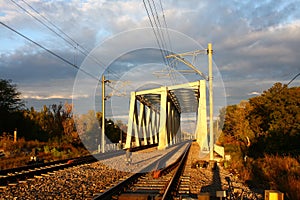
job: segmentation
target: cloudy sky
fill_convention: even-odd
[[[118,0],[114,1],[102,0],[67,0],[63,1],[45,0],[0,0],[0,64],[0,79],[10,79],[16,83],[24,98],[26,98],[29,106],[34,105],[39,109],[41,102],[47,104],[72,99],[75,80],[78,75],[76,66],[80,67],[89,54],[106,41],[116,37],[119,43],[101,48],[101,59],[110,53],[109,57],[117,59],[111,69],[111,75],[122,68],[121,73],[135,75],[136,80],[143,78],[148,71],[139,72],[130,67],[137,63],[144,64],[153,63],[157,52],[148,51],[146,56],[142,56],[137,53],[126,54],[126,62],[117,62],[123,57],[113,51],[141,40],[145,40],[142,35],[138,36],[133,34],[123,38],[117,35],[133,30],[152,27],[142,0]],[[154,0],[158,17],[165,28],[163,14],[167,25],[173,32],[178,32],[195,41],[205,48],[210,41],[213,45],[214,53],[213,59],[222,79],[226,95],[227,104],[234,104],[254,96],[269,88],[276,82],[288,83],[294,76],[300,72],[300,55],[299,51],[300,43],[300,1],[293,0],[229,1],[207,0],[162,0],[163,13],[160,6],[160,1]],[[69,62],[69,64],[65,62],[5,27],[5,25],[19,32]],[[170,42],[173,46],[186,45],[185,41],[180,42],[178,39]],[[192,44],[189,48],[184,48],[172,51],[178,54],[180,50],[194,51]],[[299,76],[290,86],[300,86]],[[150,48],[158,48],[158,44],[154,42]],[[86,98],[84,94],[80,97],[81,92],[76,98]],[[106,68],[100,65],[101,70]],[[162,62],[161,57],[157,62]],[[110,62],[104,60],[105,64]],[[148,5],[148,1],[144,2]]]

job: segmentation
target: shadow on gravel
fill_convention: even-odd
[[[209,192],[211,197],[215,197],[216,195],[216,191],[218,191],[222,190],[222,186],[221,181],[219,168],[217,165],[216,167],[213,171],[213,179],[211,184],[206,186],[203,186],[200,191],[201,193],[204,192]]]

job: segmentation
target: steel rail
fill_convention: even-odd
[[[140,177],[144,176],[149,173],[153,174],[154,171],[160,171],[159,175],[160,174],[164,175],[177,168],[176,173],[180,174],[179,171],[180,170],[182,170],[182,167],[179,169],[178,166],[182,164],[188,155],[187,152],[189,149],[191,144],[188,144],[184,151],[184,153],[174,162],[170,165],[166,167],[160,168],[165,161],[170,158],[173,154],[175,152],[182,147],[181,145],[177,148],[163,156],[163,157],[152,163],[141,170],[137,173],[133,174],[129,177],[116,185],[112,187],[103,193],[94,198],[96,200],[108,200],[113,198],[113,196],[118,196],[126,191],[130,186],[134,185]],[[170,188],[169,189],[165,191],[170,192],[173,185],[169,183],[166,188]],[[176,181],[174,180],[176,179],[172,178],[172,182]]]
[[[79,157],[61,160],[45,163],[41,163],[23,166],[15,168],[6,169],[4,170],[0,170],[0,186],[4,186],[12,183],[34,177],[36,175],[46,174],[46,173],[68,168],[71,167],[94,162],[105,159],[120,155],[125,154],[125,150],[119,150],[117,151],[108,152],[104,153],[101,153]],[[154,145],[149,145],[140,147],[136,147],[131,149],[132,152],[139,151],[157,146],[157,144],[152,144]]]
[[[166,189],[161,200],[164,200],[173,199],[172,196],[172,192],[174,192],[174,187],[175,187],[177,183],[178,186],[178,182],[181,175],[184,169],[185,164],[187,159],[188,153],[190,149],[191,144],[189,144],[184,152],[183,156],[180,159],[179,165],[176,171],[174,176],[173,176]],[[175,188],[176,190],[177,188],[177,187]]]
[[[26,167],[18,168],[18,170],[14,172],[7,173],[6,175],[2,175],[0,178],[0,185],[4,186],[9,184],[10,183],[14,183],[18,181],[25,180],[33,177],[36,175],[46,174],[46,173],[55,171],[83,164],[87,163],[91,163],[97,161],[96,157],[90,156],[84,156],[86,157],[82,157],[75,159],[70,159],[71,162],[65,162],[65,160],[61,161],[62,162],[51,163],[47,163],[47,165],[33,165]]]

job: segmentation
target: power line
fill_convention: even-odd
[[[62,39],[70,45],[75,49],[79,50],[82,54],[93,59],[96,63],[100,65],[105,66],[105,64],[93,56],[88,54],[86,49],[73,39],[62,30],[49,20],[45,17],[43,16],[35,9],[29,4],[26,1],[22,0],[25,4],[33,10],[41,17],[47,22],[57,29],[60,33],[59,33],[49,26],[44,22],[32,14],[26,9],[15,1],[11,0],[14,4],[25,12],[32,17],[51,31],[60,38]],[[74,55],[74,63],[73,63],[59,55],[35,41],[24,35],[13,28],[2,22],[0,22],[3,26],[12,31],[20,36],[36,45],[49,53],[59,59],[80,71],[81,71],[87,75],[98,81],[99,79],[95,76],[92,74],[82,69],[76,65],[77,62],[76,55]],[[116,89],[109,85],[108,85],[112,90],[121,93],[120,91]],[[112,75],[114,76],[118,79],[120,79],[120,77],[116,75],[115,71]],[[63,35],[69,39],[70,40],[68,40],[59,34],[62,33]],[[109,70],[113,72],[111,69]]]
[[[162,55],[163,60],[166,65],[166,61],[165,56],[161,47],[160,41],[159,40],[158,33],[156,33],[154,26],[154,25],[151,19],[151,17],[146,4],[145,1],[146,0],[143,0],[144,6],[148,16],[148,18],[150,22],[150,24],[154,33],[156,40],[157,43],[159,48]],[[149,0],[148,1],[149,7],[151,7]],[[152,20],[154,21],[156,19]]]
[[[165,27],[165,31],[166,31],[168,39],[168,43],[166,42],[167,45],[169,42],[169,47],[171,51],[172,52],[173,52],[172,45],[170,38],[169,32],[165,16],[164,11],[161,0],[159,0],[159,2],[161,10],[164,23]],[[170,75],[172,76],[173,80],[175,80],[175,84],[177,82],[176,77],[173,72],[175,71],[172,70],[168,70]],[[169,60],[171,59],[167,58],[168,63],[170,67],[174,69],[176,65],[173,63],[175,62],[173,62]]]
[[[155,4],[154,0],[152,0],[152,2],[154,9],[157,21],[157,23],[155,23],[157,28],[158,28],[159,31],[160,29],[161,35],[160,33],[160,38],[162,43],[162,47],[164,50],[167,49],[167,44],[166,46],[165,38],[163,33],[161,24],[159,18],[158,13],[156,8],[156,4]],[[168,63],[169,66],[169,64],[168,59],[166,59]],[[153,12],[152,10],[151,8],[151,12]],[[153,17],[155,20],[154,16],[153,14]],[[158,26],[159,24],[159,28]],[[149,0],[148,1],[149,3]]]
[[[155,24],[158,29],[160,32],[162,42],[163,46],[164,49],[168,48],[168,42],[171,47],[171,44],[170,37],[167,43],[166,41],[165,36],[163,29],[164,28],[168,34],[167,25],[165,18],[163,7],[161,1],[159,1],[160,7],[162,14],[165,27],[163,27],[161,22],[160,21],[159,15],[157,9],[156,3],[152,0],[153,8],[153,10],[151,4],[150,5],[150,0],[148,0],[148,3],[150,7],[153,18],[155,22],[158,21]],[[156,18],[156,21],[155,19],[153,11],[154,10]]]
[[[41,17],[48,23],[51,25],[60,32],[59,33],[42,21],[32,14],[22,6],[20,4],[13,0],[11,0],[14,4],[25,12],[36,20],[43,25],[52,32],[60,38],[66,42],[70,45],[76,50],[76,49],[80,51],[84,56],[90,57],[94,61],[101,66],[101,65],[104,66],[106,65],[93,56],[88,54],[89,51],[73,39],[61,29],[44,16],[40,14],[40,12],[24,0],[21,1],[23,2]],[[118,79],[120,79],[121,78],[116,75],[117,73],[111,70],[111,71],[115,73],[116,74],[111,74],[114,76]],[[66,38],[64,38],[60,33],[63,34]],[[74,57],[74,62],[76,62],[76,60]]]
[[[58,33],[50,27],[45,23],[32,14],[27,10],[15,1],[13,0],[9,0],[12,2],[18,7],[21,9],[36,20],[40,23],[46,27],[55,34],[66,42],[73,47],[74,47],[74,45],[63,37]]]
[[[165,58],[167,55],[166,51],[167,47],[166,43],[162,29],[162,28],[158,15],[155,2],[153,1],[155,0],[152,0],[153,8],[153,10],[151,4],[150,5],[150,0],[148,0],[149,5],[151,13],[157,29],[159,34],[158,33],[159,37],[159,38],[161,42],[162,47],[161,47],[163,50],[163,55],[165,59],[166,65],[170,66],[169,60]],[[155,18],[156,15],[156,20]]]
[[[149,7],[152,17],[154,24],[152,23],[152,27],[154,30],[154,25],[155,23],[155,27],[157,31],[157,39],[159,42],[159,48],[160,48],[164,51],[162,51],[164,58],[165,58],[166,53],[165,51],[166,47],[165,46],[165,41],[162,32],[161,33],[162,28],[157,12],[157,10],[154,1],[152,0],[153,8],[150,2],[150,0],[148,0],[148,3]],[[166,59],[163,60],[165,61],[165,64],[167,64]],[[155,10],[155,15],[154,13]]]
[[[78,46],[79,46],[85,50],[84,48],[73,39],[61,29],[57,26],[44,16],[36,9],[27,2],[24,0],[21,1],[24,3],[34,11],[41,17],[50,24],[54,27],[65,36],[74,43]],[[10,0],[12,1],[14,0]]]
[[[168,55],[166,51],[167,46],[168,46],[166,41],[165,38],[164,33],[162,29],[162,24],[160,21],[159,16],[157,11],[157,7],[154,1],[155,0],[152,0],[152,5],[150,1],[151,0],[148,0],[148,8],[147,6],[145,0],[143,0],[144,6],[147,13],[148,18],[156,39],[156,41],[161,52],[163,59],[164,63],[172,68],[174,68],[173,67],[170,62],[166,57]],[[175,82],[176,84],[176,77],[173,73],[173,70],[170,70],[168,67],[168,72],[173,83]],[[161,7],[162,9],[162,4]],[[151,12],[151,16],[150,14]],[[151,17],[152,15],[152,19]]]
[[[295,76],[288,82],[287,86],[291,83],[299,76],[300,76],[300,72]]]
[[[172,46],[169,33],[168,28],[165,17],[164,11],[161,0],[159,0],[162,13],[163,19],[165,25],[166,33],[167,31],[168,40],[170,47],[172,53],[173,51]]]
[[[100,80],[92,74],[80,68],[76,65],[72,63],[66,59],[50,50],[47,48],[43,46],[37,42],[34,41],[28,37],[19,32],[6,24],[0,21],[0,24],[7,28],[8,29],[12,31],[20,36],[36,45],[49,53],[54,56],[66,63],[75,68],[81,71],[87,75],[97,80]]]
[[[0,21],[0,24],[7,28],[8,29],[12,31],[20,36],[36,45],[49,53],[54,56],[66,63],[80,71],[81,71],[92,78],[98,81],[100,80],[97,77],[90,73],[82,69],[76,65],[67,60],[59,55],[50,50],[38,43],[34,41],[28,37],[21,33],[4,23]],[[112,89],[118,91],[120,93],[121,93],[120,91],[116,89],[111,86],[107,85]]]
[[[299,75],[300,77],[300,72],[294,76],[286,85],[286,87],[288,87],[290,83],[291,84]],[[277,96],[277,95],[283,91],[284,87],[281,88],[281,89],[271,96],[273,98]]]

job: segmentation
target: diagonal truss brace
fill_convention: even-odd
[[[137,146],[158,143],[158,149],[163,149],[180,141],[181,133],[180,129],[181,113],[180,105],[174,91],[182,89],[189,89],[195,92],[195,96],[197,100],[197,122],[195,134],[196,138],[202,149],[207,147],[207,125],[206,102],[206,84],[204,79],[199,81],[165,87],[162,87],[154,89],[132,92],[131,95],[129,115],[127,136],[126,141],[125,148],[130,148],[132,145]]]

